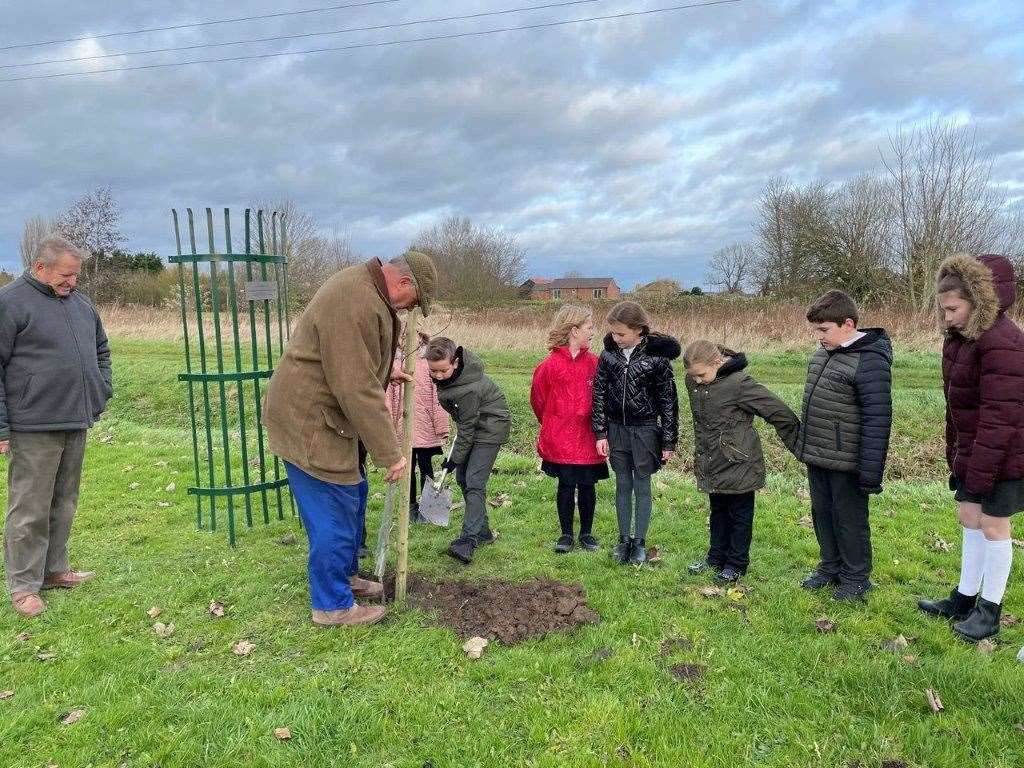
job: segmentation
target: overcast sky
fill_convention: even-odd
[[[513,231],[527,248],[529,274],[560,276],[568,270],[616,278],[624,285],[668,275],[690,285],[703,281],[706,258],[722,245],[752,237],[758,193],[771,175],[839,180],[880,167],[879,152],[889,132],[939,116],[972,123],[995,162],[995,179],[1019,200],[1024,198],[1024,4],[1018,0],[854,2],[744,0],[734,4],[489,36],[266,59],[0,84],[0,261],[15,270],[21,225],[30,214],[54,214],[99,185],[108,185],[119,202],[129,248],[168,254],[173,246],[170,207],[241,206],[255,199],[292,198],[327,230],[347,234],[361,254],[387,256],[400,252],[420,229],[451,213]],[[0,51],[0,65],[390,23],[542,4],[545,0],[410,0],[315,14]],[[335,4],[328,0],[181,0],[173,4],[39,0],[5,4],[0,46]],[[568,19],[680,4],[681,0],[609,0],[474,20],[39,67],[0,69],[0,79],[36,74],[345,45]]]

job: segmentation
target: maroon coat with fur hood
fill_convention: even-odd
[[[946,452],[950,471],[974,494],[989,495],[996,481],[1024,479],[1024,332],[1005,314],[1016,300],[1016,285],[1012,264],[1001,255],[982,255],[976,259],[965,254],[946,258],[939,270],[938,281],[951,274],[959,276],[967,287],[967,297],[973,305],[972,314],[962,330],[947,333],[943,348],[943,377],[946,402]]]

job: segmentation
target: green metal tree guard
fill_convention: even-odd
[[[267,451],[261,419],[262,383],[269,378],[289,336],[290,320],[288,303],[286,217],[271,212],[268,223],[263,211],[245,211],[242,253],[233,250],[230,211],[224,208],[222,246],[218,249],[212,208],[206,208],[206,253],[197,249],[195,220],[192,209],[187,209],[187,252],[183,252],[178,210],[172,210],[177,254],[168,261],[177,265],[186,370],[177,377],[187,385],[187,404],[192,434],[194,482],[187,492],[195,497],[197,528],[215,531],[218,526],[218,504],[226,504],[228,538],[232,547],[236,540],[236,508],[244,508],[246,527],[253,526],[254,512],[268,525],[274,516],[283,521],[286,502],[294,516],[295,507],[281,462]],[[230,328],[223,326],[229,315]]]

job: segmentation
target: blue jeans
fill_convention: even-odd
[[[309,543],[308,571],[311,605],[314,610],[330,611],[350,608],[355,603],[349,581],[358,571],[358,550],[365,530],[365,516],[368,494],[368,483],[366,479],[355,485],[341,485],[329,483],[313,477],[294,465],[284,462],[289,481]]]

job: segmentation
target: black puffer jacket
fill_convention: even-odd
[[[604,350],[600,357],[595,377],[591,423],[597,439],[607,439],[609,422],[631,426],[661,425],[662,450],[675,450],[678,437],[678,399],[672,364],[682,351],[677,340],[665,334],[651,333],[643,338],[628,360],[609,334],[604,338]]]
[[[880,493],[889,444],[892,421],[891,382],[892,347],[888,334],[881,328],[865,328],[863,337],[848,346],[830,350],[819,348],[810,361],[804,394],[800,436],[796,454],[803,463],[827,469],[857,474],[859,488],[868,493]]]

